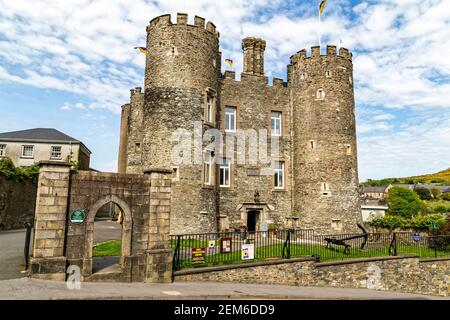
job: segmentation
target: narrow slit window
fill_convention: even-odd
[[[206,151],[204,154],[204,184],[209,185],[213,184],[212,183],[212,152],[210,151]]]
[[[322,89],[318,89],[317,91],[316,98],[320,100],[323,100],[325,97],[325,91]]]

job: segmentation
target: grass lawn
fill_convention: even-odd
[[[114,256],[120,256],[121,254],[121,240],[112,240],[101,243],[98,243],[93,246],[93,257]]]

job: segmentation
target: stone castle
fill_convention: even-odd
[[[355,127],[355,111],[352,72],[352,54],[346,49],[328,45],[325,56],[321,54],[319,46],[312,47],[310,57],[304,48],[293,55],[287,68],[287,82],[275,77],[271,86],[264,72],[264,51],[267,43],[260,38],[249,37],[242,40],[244,62],[240,80],[236,80],[234,71],[221,72],[222,55],[219,49],[219,34],[214,24],[195,15],[194,25],[188,24],[188,15],[178,13],[176,23],[172,23],[170,15],[162,15],[151,20],[147,30],[147,49],[144,93],[139,87],[131,90],[131,102],[122,106],[118,168],[120,173],[140,173],[153,167],[173,171],[170,233],[211,232],[244,228],[250,232],[276,227],[292,227],[311,228],[325,232],[353,232],[357,230],[356,223],[362,222],[358,191],[357,151]],[[171,135],[181,128],[193,135],[199,122],[201,130],[216,128],[225,135],[232,136],[239,130],[246,131],[266,129],[268,143],[275,139],[279,140],[279,153],[269,166],[273,170],[267,175],[267,163],[239,163],[228,158],[216,159],[215,151],[201,145],[203,157],[201,163],[173,164],[172,157],[174,143]],[[199,148],[193,139],[192,148]]]

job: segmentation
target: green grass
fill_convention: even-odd
[[[350,248],[348,254],[344,254],[344,248],[341,246],[334,246],[331,248],[319,245],[291,244],[291,258],[302,257],[310,257],[313,255],[320,255],[320,261],[340,260],[362,258],[389,256],[389,246],[379,248],[365,249],[361,250],[357,248]],[[272,258],[282,258],[283,243],[269,246],[257,247],[254,260],[241,260],[241,250],[236,250],[227,254],[219,253],[205,256],[205,264],[196,265],[197,267],[212,265],[243,263],[254,261],[259,261]],[[435,250],[430,248],[401,244],[397,246],[397,255],[401,255],[414,254],[418,255],[422,258],[427,258],[435,257]],[[191,263],[190,258],[180,261],[180,267],[195,267]],[[443,257],[450,256],[450,251],[436,250],[436,257]]]
[[[111,240],[101,243],[95,244],[93,247],[93,257],[114,256],[120,256],[121,254],[121,241],[119,240]]]

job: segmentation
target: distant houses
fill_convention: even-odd
[[[438,183],[422,184],[419,183],[415,184],[390,184],[382,186],[360,186],[360,194],[363,222],[371,221],[374,217],[380,217],[384,216],[388,209],[388,207],[386,204],[386,199],[389,189],[393,187],[403,187],[412,190],[416,190],[420,188],[431,190],[436,189],[440,190],[443,194],[450,193],[450,186],[446,186]]]

